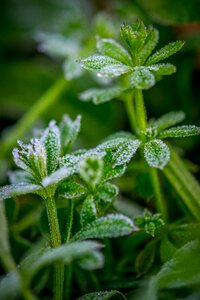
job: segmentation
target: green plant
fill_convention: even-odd
[[[95,105],[120,97],[125,107],[132,133],[123,131],[112,134],[94,148],[74,150],[74,145],[81,127],[81,118],[79,114],[74,121],[68,115],[64,115],[60,123],[51,121],[45,130],[38,130],[28,144],[18,141],[18,146],[13,151],[14,162],[19,169],[9,173],[10,184],[0,188],[0,221],[1,225],[0,240],[0,254],[3,266],[7,273],[0,283],[0,299],[13,299],[21,296],[25,299],[36,299],[41,296],[41,291],[53,281],[53,296],[54,300],[69,299],[146,299],[153,300],[158,299],[159,290],[165,289],[162,299],[175,299],[170,289],[184,287],[197,286],[199,282],[199,224],[200,216],[199,185],[174,147],[164,139],[195,136],[200,134],[200,128],[194,125],[174,126],[185,119],[185,114],[181,111],[172,111],[156,119],[147,120],[146,108],[143,98],[143,91],[151,88],[165,75],[169,75],[177,71],[173,64],[159,62],[178,52],[184,43],[180,41],[173,42],[153,53],[158,41],[158,31],[151,26],[147,27],[139,20],[131,26],[125,24],[121,25],[121,36],[127,49],[111,38],[97,37],[97,49],[100,53],[79,60],[79,64],[87,70],[95,72],[98,77],[108,77],[107,88],[92,88],[81,93],[80,98],[84,101],[92,100]],[[5,153],[26,130],[25,126],[30,127],[49,105],[53,103],[64,90],[66,83],[82,75],[83,71],[76,61],[77,57],[87,55],[89,46],[81,49],[81,39],[72,36],[66,41],[62,35],[40,35],[40,50],[62,59],[65,77],[58,81],[35,105],[13,129],[4,141],[1,154]],[[148,209],[134,207],[134,202],[124,200],[123,177],[133,194],[136,190],[134,183],[141,185],[137,176],[142,176],[142,197],[155,199],[155,203],[144,204]],[[18,200],[26,196],[27,204],[33,196],[33,209],[24,216],[21,221],[15,222],[8,228],[9,220],[15,217]],[[9,242],[8,229],[27,249],[19,259],[15,259]],[[170,192],[175,194],[175,198],[181,208],[188,209],[176,223],[171,216],[172,211],[167,201],[170,200]],[[24,229],[31,232],[35,242],[31,244],[21,234]],[[110,78],[118,77],[118,83],[112,85]],[[192,262],[185,267],[185,262],[189,256]],[[78,293],[74,290],[73,286],[78,287]],[[119,238],[111,242],[110,238]],[[46,297],[52,299],[52,293]]]

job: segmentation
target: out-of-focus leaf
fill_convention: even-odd
[[[17,184],[13,184],[5,186],[0,188],[0,196],[3,200],[4,199],[12,197],[15,197],[20,195],[31,194],[31,193],[41,195],[43,194],[43,191],[40,185],[32,184],[19,183]]]
[[[135,266],[136,272],[140,275],[147,273],[149,271],[153,264],[155,257],[156,244],[155,241],[150,241],[147,246],[141,251],[137,257],[135,262]]]
[[[131,75],[131,84],[132,86],[137,88],[138,89],[148,89],[154,85],[155,83],[155,78],[153,74],[149,71],[147,67],[146,67],[140,66],[142,67],[135,67],[134,70]]]
[[[173,65],[168,63],[166,64],[157,64],[149,66],[148,69],[156,75],[170,75],[176,72],[176,67]]]
[[[200,127],[198,127],[194,125],[181,125],[183,126],[172,127],[174,128],[167,129],[161,132],[158,137],[159,138],[163,139],[164,138],[175,138],[186,137],[198,135],[200,134]]]
[[[153,167],[161,169],[168,163],[170,156],[170,152],[168,146],[161,140],[155,139],[145,144],[144,149],[144,155],[147,162],[151,167]]]
[[[90,253],[89,253],[79,260],[78,263],[80,267],[86,270],[94,270],[102,268],[104,264],[104,257],[102,253],[96,250]]]
[[[126,300],[127,298],[121,293],[117,291],[108,291],[106,292],[96,292],[88,294],[85,295],[77,299],[78,300],[107,300],[111,299],[118,300]]]
[[[184,120],[185,118],[185,113],[182,111],[172,111],[162,116],[154,122],[153,121],[153,126],[155,126],[157,130],[157,131],[161,131],[178,123]]]
[[[81,226],[84,227],[88,224],[94,221],[97,217],[97,212],[96,207],[94,201],[94,199],[92,195],[88,195],[86,199],[84,200],[80,215],[81,222]]]

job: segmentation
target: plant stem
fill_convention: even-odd
[[[57,247],[61,245],[61,238],[58,220],[57,213],[57,209],[55,203],[55,199],[52,197],[47,197],[45,200],[48,218],[50,230],[51,240],[51,244],[53,248]],[[63,263],[59,263],[55,266],[54,283],[54,300],[62,300],[63,298],[63,292],[64,272],[64,265]]]
[[[134,104],[133,99],[133,95],[134,94],[130,93],[125,96],[127,97],[124,97],[125,107],[126,105],[126,111],[128,115],[129,120],[130,122],[131,130],[136,133],[137,127],[135,112]]]
[[[200,221],[200,197],[199,199],[200,191],[200,187],[197,181],[196,180],[188,170],[184,163],[178,155],[173,149],[170,149],[171,155],[170,161],[169,162],[165,168],[163,169],[163,173],[174,188],[182,200],[185,205],[190,211],[195,218],[196,220]]]
[[[135,89],[135,107],[136,115],[137,125],[137,129],[139,129],[139,131],[146,131],[147,123],[146,109],[144,103],[142,91],[143,90]]]
[[[43,96],[38,99],[33,106],[19,121],[10,131],[6,136],[4,140],[1,142],[0,153],[0,157],[2,157],[8,153],[10,149],[14,146],[17,140],[22,137],[38,118],[39,117],[48,109],[50,105],[54,104],[66,87],[68,83],[64,77],[61,77],[60,79],[56,81],[54,85],[50,87],[50,88]]]
[[[73,215],[74,205],[74,201],[71,199],[69,199],[69,206],[67,211],[68,213],[67,219],[66,230],[66,235],[65,242],[68,243],[70,239],[72,226],[73,222]]]
[[[161,192],[159,180],[158,175],[158,171],[154,168],[149,167],[149,172],[153,188],[156,200],[156,207],[158,212],[161,213],[162,216],[165,221],[167,220],[167,211],[166,206],[164,201],[163,196]]]

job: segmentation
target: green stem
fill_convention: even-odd
[[[176,191],[179,196],[182,200],[184,204],[189,210],[195,218],[196,220],[200,221],[200,201],[199,197],[200,193],[200,188],[197,181],[196,180],[188,170],[187,168],[181,159],[176,152],[172,149],[171,150],[171,157],[169,162],[167,165],[163,170],[163,172],[166,177]]]
[[[126,111],[130,122],[131,130],[136,133],[137,127],[135,112],[134,104],[133,99],[133,95],[134,94],[130,93],[125,96],[127,97],[124,97],[125,107],[126,105]]]
[[[162,216],[165,221],[167,220],[167,211],[166,206],[164,201],[163,196],[161,192],[160,185],[159,181],[158,172],[155,168],[151,168],[150,166],[149,171],[149,172],[153,188],[156,200],[156,206],[157,210]]]
[[[68,83],[65,79],[66,78],[62,77],[52,86],[50,88],[42,97],[38,99],[33,106],[19,121],[10,131],[6,136],[4,140],[2,141],[0,149],[0,157],[2,157],[8,153],[10,149],[14,146],[17,140],[22,137],[38,118],[48,109],[50,105],[54,104],[66,87]]]
[[[135,109],[136,113],[137,127],[139,130],[140,131],[146,131],[147,123],[146,109],[144,103],[143,97],[142,90],[136,89],[135,92]]]
[[[73,215],[74,205],[74,201],[70,199],[69,200],[69,206],[67,210],[68,215],[67,217],[66,232],[66,236],[65,240],[67,244],[68,243],[70,239],[72,226],[73,222]]]
[[[58,247],[61,245],[61,238],[58,220],[57,213],[57,209],[55,203],[55,201],[53,197],[47,197],[45,200],[48,218],[50,230],[51,240],[51,245],[53,248]],[[54,283],[54,300],[62,300],[63,298],[63,291],[64,271],[64,267],[63,263],[59,263],[55,266]]]

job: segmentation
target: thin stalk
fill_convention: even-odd
[[[146,131],[147,123],[146,109],[144,103],[142,91],[143,90],[135,89],[135,109],[136,113],[137,127],[139,130],[140,131]]]
[[[125,107],[126,105],[126,111],[128,115],[129,120],[131,128],[132,131],[136,133],[137,127],[135,111],[133,99],[133,95],[134,94],[130,93],[125,96],[127,97],[124,97]]]
[[[71,235],[71,231],[73,222],[73,215],[74,205],[74,201],[71,199],[69,199],[69,206],[67,211],[68,213],[67,219],[66,230],[66,235],[65,242],[68,243],[70,239]]]
[[[153,188],[156,200],[156,206],[157,210],[162,216],[165,221],[167,220],[167,211],[166,206],[164,201],[163,196],[161,192],[160,185],[159,181],[158,172],[155,168],[149,168],[149,172]]]
[[[53,248],[57,247],[61,245],[61,238],[58,220],[57,213],[57,209],[55,203],[55,199],[52,197],[47,197],[45,200],[50,230],[51,242],[51,244]],[[63,263],[59,263],[55,266],[54,281],[54,300],[62,300],[63,298],[63,292],[64,272],[64,265]]]
[[[68,82],[63,76],[62,78],[55,82],[55,83],[44,95],[37,100],[30,110],[26,113],[10,131],[6,136],[4,140],[1,142],[0,153],[0,157],[2,157],[8,153],[11,148],[15,145],[16,141],[20,138],[30,129],[33,124],[49,107],[55,103],[67,86]]]
[[[71,295],[72,281],[72,264],[69,264],[65,269],[65,298],[66,300],[70,300],[71,299]]]

